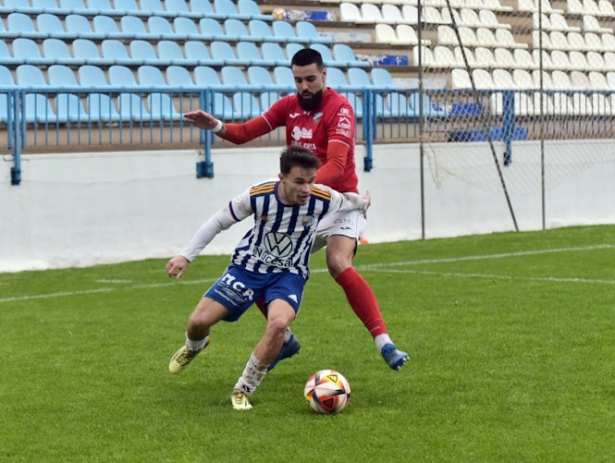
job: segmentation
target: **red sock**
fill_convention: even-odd
[[[267,314],[268,312],[263,298],[259,298],[255,300],[255,303],[265,318],[267,318]]]
[[[363,323],[373,337],[388,332],[381,313],[375,296],[370,286],[366,281],[354,268],[350,267],[340,274],[335,280],[342,287],[353,310],[357,316]]]

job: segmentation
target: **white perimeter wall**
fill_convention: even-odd
[[[0,272],[82,266],[175,255],[190,238],[203,221],[251,184],[277,175],[279,148],[265,149],[239,148],[213,151],[215,179],[196,179],[195,164],[201,159],[196,151],[161,151],[143,152],[31,155],[22,157],[22,183],[17,187],[10,184],[11,157],[5,156],[0,164]],[[488,143],[426,145],[424,161],[426,238],[515,230]],[[550,142],[546,150],[546,228],[573,225],[615,223],[615,158],[612,140],[581,142]],[[374,242],[421,239],[420,153],[418,145],[379,145],[374,148],[374,167],[370,173],[363,172],[364,147],[357,147],[357,163],[361,192],[368,188],[372,194],[372,206],[368,214],[369,225],[365,237]],[[539,144],[534,142],[515,143],[513,165],[502,168],[520,231],[540,230],[542,226],[542,205]],[[218,236],[204,252],[211,254],[229,253],[251,224],[247,219]],[[501,159],[502,144],[497,144],[497,157]]]

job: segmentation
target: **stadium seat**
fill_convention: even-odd
[[[379,68],[371,68],[371,79],[375,87],[391,89],[394,88],[399,88],[399,86],[395,84],[389,71],[385,69]]]
[[[35,123],[39,124],[44,123],[54,123],[57,119],[56,115],[47,96],[42,94],[28,93],[25,96],[24,106],[25,118],[26,123]]]
[[[231,37],[233,41],[261,41],[255,39],[248,31],[244,23],[237,19],[231,18],[224,21],[225,35],[229,41]]]
[[[91,14],[91,9],[87,8],[83,0],[59,0],[59,9],[64,15],[68,10],[69,14],[80,14],[84,15]]]
[[[4,40],[0,40],[0,62],[4,65],[11,65],[15,66],[23,63],[23,59],[17,57],[13,57],[10,52],[7,44]]]
[[[305,21],[298,21],[295,26],[296,28],[296,32],[298,36],[309,40],[309,43],[331,43],[332,39],[329,37],[323,37],[319,35],[317,30],[313,23]]]
[[[234,41],[239,39],[230,36],[224,37],[226,35],[222,28],[221,24],[217,20],[210,18],[204,18],[199,21],[199,27],[201,36],[206,37],[210,40],[219,40],[223,39]]]
[[[330,67],[327,71],[327,85],[339,91],[349,87],[347,79],[343,71],[338,68]]]
[[[80,38],[91,39],[97,38],[101,39],[105,37],[104,36],[94,32],[91,25],[89,20],[85,17],[81,15],[67,15],[64,19],[67,34],[70,34]]]
[[[233,120],[237,119],[236,115],[233,109],[231,101],[228,96],[217,92],[213,94],[213,106],[211,109],[211,114],[218,118],[225,120]]]
[[[13,56],[22,58],[22,62],[26,64],[34,64],[41,65],[50,63],[50,60],[45,59],[41,54],[37,43],[31,39],[21,38],[16,38],[12,43]]]
[[[188,63],[188,60],[184,56],[184,54],[178,42],[176,41],[163,40],[158,42],[157,51],[158,59],[170,65],[176,64],[181,65],[197,65],[199,62]]]
[[[601,73],[602,72],[590,71],[588,77],[591,89],[605,91],[611,89],[606,78],[605,74]]]
[[[116,14],[116,12],[112,6],[110,0],[87,0],[87,7],[88,13],[86,14],[93,15],[105,15],[112,16]]]
[[[348,81],[350,86],[355,88],[368,89],[374,86],[369,76],[365,70],[360,68],[353,67],[348,69]]]
[[[474,53],[475,61],[476,65],[482,68],[486,68],[491,69],[497,67],[497,63],[495,60],[493,53],[490,49],[483,47],[477,47],[474,49]]]
[[[587,61],[585,53],[578,51],[570,51],[568,54],[570,65],[569,69],[574,70],[587,71],[590,67]]]
[[[222,66],[225,64],[224,60],[217,59],[213,59],[203,42],[199,41],[187,41],[184,45],[184,52],[187,60],[196,62],[200,65],[215,66],[217,67]]]
[[[90,119],[93,120],[104,123],[114,122],[120,120],[120,116],[111,97],[109,95],[101,93],[89,93],[86,100],[87,106],[87,111]]]
[[[55,15],[46,13],[43,13],[38,15],[36,20],[38,32],[46,34],[48,37],[52,37],[56,39],[61,39],[76,38],[75,34],[71,32],[66,32],[62,23],[59,17]]]
[[[84,65],[79,67],[78,72],[80,85],[84,87],[98,88],[109,87],[109,82],[108,82],[104,72],[100,67],[91,65]]]
[[[414,116],[414,112],[410,108],[406,95],[398,92],[390,92],[385,97],[385,103],[388,110],[384,115],[385,117],[398,118],[406,118]]]
[[[411,44],[410,40],[400,40],[397,36],[397,34],[393,26],[388,24],[375,24],[375,37],[376,43],[383,43],[393,45],[409,45]]]
[[[143,65],[138,67],[137,71],[138,81],[140,86],[144,87],[163,88],[168,86],[165,78],[161,70],[157,67],[149,65]]]
[[[214,0],[213,2],[215,13],[225,15],[223,16],[227,18],[234,18],[242,20],[247,20],[251,19],[249,15],[244,15],[239,13],[236,8],[234,3],[230,0]]]
[[[159,40],[176,40],[181,37],[184,38],[188,38],[185,36],[182,37],[182,32],[176,33],[173,29],[169,20],[163,17],[157,16],[152,16],[148,18],[147,23],[149,31],[149,35],[148,40],[155,38]]]
[[[354,114],[356,120],[361,120],[363,117],[363,102],[360,94],[352,93],[345,95],[353,109]]]
[[[177,17],[173,19],[173,23],[174,29],[178,35],[178,37],[184,37],[189,40],[196,39],[204,37],[203,36],[197,27],[197,23],[195,23],[192,19],[185,17]]]
[[[264,60],[275,63],[271,67],[277,66],[290,65],[290,60],[286,58],[284,52],[278,43],[264,42],[261,46],[262,55]]]
[[[246,17],[250,19],[256,19],[266,21],[272,21],[274,17],[270,14],[265,14],[261,13],[257,3],[253,0],[239,0],[237,3],[239,13],[242,17]]]
[[[139,95],[131,93],[120,93],[118,96],[117,107],[122,121],[148,121],[151,117],[149,112],[145,107],[143,100]]]
[[[222,61],[226,65],[246,65],[250,63],[244,63],[244,62],[236,57],[235,53],[232,47],[229,43],[225,42],[218,41],[214,41],[210,43],[211,55],[214,60]]]
[[[296,87],[294,77],[290,68],[285,66],[279,66],[274,68],[274,77],[276,84],[286,88],[295,89]]]
[[[23,11],[28,11],[32,14],[38,14],[42,13],[42,11],[34,9],[30,6],[29,0],[4,0],[4,4],[0,6],[0,13],[4,14]]]
[[[598,3],[598,8],[600,12],[600,16],[606,17],[613,18],[615,17],[615,12],[614,8],[612,4],[609,0],[599,0]]]
[[[269,70],[261,66],[250,66],[247,71],[250,86],[266,88],[276,88],[280,86],[276,84],[273,81],[271,74]]]
[[[342,62],[347,63],[347,67],[371,67],[370,63],[366,61],[359,61],[356,56],[354,52],[348,45],[344,44],[334,44],[333,47],[333,56],[337,62]]]
[[[220,79],[216,70],[208,66],[198,66],[193,69],[194,80],[196,85],[203,88],[213,88],[222,86]]]
[[[289,60],[290,61],[297,52],[305,48],[303,44],[293,43],[288,43],[285,48],[286,52],[286,55]]]
[[[100,15],[97,15],[92,19],[93,29],[97,37],[105,39],[128,39],[137,37],[136,30],[132,31],[128,29],[125,31],[120,30],[116,22],[112,17]]]
[[[272,24],[273,34],[276,38],[282,39],[286,42],[305,43],[309,43],[309,40],[297,36],[292,24],[286,21],[279,20],[275,20]]]
[[[190,10],[192,13],[196,13],[203,17],[218,19],[227,19],[226,14],[214,12],[210,2],[201,0],[190,0]]]
[[[168,63],[158,57],[154,48],[152,42],[143,40],[132,40],[129,45],[131,60],[142,65],[168,65]]]
[[[108,72],[110,85],[114,87],[129,88],[138,87],[138,85],[132,70],[127,67],[120,65],[113,65],[109,67]]]
[[[186,1],[187,0],[165,0],[165,7],[167,12],[172,14],[172,16],[182,17],[189,18],[199,19],[203,16],[195,12],[191,12]]]
[[[43,49],[43,55],[45,59],[56,64],[75,65],[80,65],[85,64],[85,61],[81,59],[72,57],[66,42],[62,40],[54,38],[49,38],[44,40],[42,45]]]
[[[166,79],[170,87],[185,88],[191,88],[195,86],[190,73],[187,69],[181,66],[173,65],[166,68]]]
[[[133,60],[129,55],[125,45],[121,41],[113,39],[102,40],[101,46],[102,56],[107,59],[110,60],[115,64],[126,66],[137,65],[142,62],[139,60]]]
[[[10,69],[3,65],[0,65],[0,87],[3,88],[11,88],[16,86],[15,83],[12,73]]]
[[[242,120],[248,120],[258,116],[261,114],[261,108],[259,103],[255,96],[248,92],[235,92],[232,97],[232,101],[233,109],[237,116]]]
[[[28,15],[21,13],[10,13],[7,17],[7,32],[13,33],[15,37],[34,39],[43,39],[47,37],[47,33],[37,31],[32,20]]]
[[[126,34],[126,38],[140,39],[145,40],[151,39],[152,37],[147,30],[145,24],[141,18],[131,15],[127,15],[122,17],[120,21],[122,33]]]
[[[138,15],[142,15],[143,13],[137,5],[136,0],[123,0],[119,1],[114,1],[113,8],[115,12],[115,16]]]
[[[394,4],[388,3],[383,3],[381,8],[382,16],[387,24],[408,24],[409,22],[404,18],[399,6]]]
[[[309,47],[319,52],[322,56],[325,66],[332,67],[350,67],[351,63],[344,61],[337,61],[333,56],[330,49],[326,46],[322,44],[313,44]]]
[[[79,86],[74,73],[70,67],[63,65],[53,65],[48,68],[47,73],[48,80],[51,87],[68,87],[75,88]]]
[[[594,71],[605,71],[608,69],[605,62],[603,55],[598,52],[590,51],[586,53],[586,59],[588,64],[589,70]]]
[[[472,69],[472,75],[476,89],[492,89],[496,88],[491,75],[488,70],[482,69]]]
[[[528,70],[522,69],[516,69],[512,72],[514,83],[515,81],[516,88],[521,89],[531,89],[536,88],[532,77]]]
[[[12,119],[13,115],[12,110],[8,109],[14,105],[9,105],[8,99],[10,95],[5,93],[0,93],[0,123],[5,124],[8,122],[9,118]]]
[[[254,20],[249,20],[248,27],[250,34],[256,41],[265,43],[266,42],[279,42],[285,43],[286,39],[283,37],[278,37],[274,36],[268,24],[261,20],[256,19]]]
[[[472,85],[470,77],[468,73],[465,69],[453,69],[451,72],[451,89],[471,89]]]
[[[274,60],[267,60],[262,57],[258,48],[253,42],[238,42],[236,46],[237,54],[237,58],[243,62],[251,66],[264,66],[273,67],[278,63]]]
[[[58,93],[55,98],[55,103],[57,119],[60,122],[84,122],[88,120],[88,117],[82,102],[77,94],[69,93]]]
[[[513,78],[511,73],[507,70],[501,69],[494,69],[492,72],[492,78],[495,88],[500,89],[512,89],[517,88]]]
[[[403,4],[402,7],[402,16],[407,24],[414,25],[418,25],[418,11],[417,6],[413,5]]]
[[[98,47],[93,41],[85,39],[77,39],[73,41],[72,48],[74,57],[82,61],[83,63],[92,65],[101,66],[114,64],[114,60],[112,59],[101,57]]]
[[[277,92],[264,92],[259,95],[260,109],[260,113],[262,114],[269,110],[273,104],[281,98],[280,94]]]
[[[240,68],[233,66],[224,66],[221,70],[222,83],[224,87],[229,87],[240,88],[249,86],[244,73]]]
[[[144,16],[151,17],[152,15],[161,16],[175,16],[178,14],[173,12],[168,12],[163,6],[161,0],[139,0],[139,8],[144,14]]]
[[[454,54],[450,47],[446,46],[436,46],[433,50],[434,67],[448,68],[459,67],[464,67],[465,63],[456,56]],[[419,59],[415,60],[415,64],[418,65],[418,60]]]

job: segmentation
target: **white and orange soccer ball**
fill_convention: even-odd
[[[285,9],[281,8],[276,8],[272,11],[272,15],[275,20],[283,20],[287,19],[287,13]]]
[[[334,370],[320,370],[312,375],[308,380],[304,389],[304,395],[308,404],[313,411],[320,414],[333,414],[341,412],[348,404],[351,396],[351,388],[346,378],[340,373]]]

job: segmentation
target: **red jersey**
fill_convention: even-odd
[[[286,125],[286,133],[287,145],[296,144],[312,150],[320,160],[323,166],[327,163],[327,150],[329,142],[334,141],[344,144],[349,148],[343,175],[336,181],[326,185],[340,192],[357,192],[358,178],[356,174],[354,141],[355,133],[355,117],[354,112],[347,98],[331,88],[327,88],[323,95],[320,107],[313,111],[305,111],[300,107],[298,98],[296,94],[285,97],[277,101],[263,116],[272,129]]]

